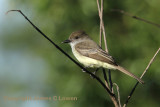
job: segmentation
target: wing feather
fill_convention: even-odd
[[[111,56],[106,52],[99,47],[94,41],[90,40],[88,43],[88,41],[84,41],[77,44],[76,45],[75,49],[81,54],[87,57],[102,61],[103,62],[109,63],[109,64],[117,66],[117,65],[112,57],[113,56]]]

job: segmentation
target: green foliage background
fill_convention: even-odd
[[[31,20],[38,27],[56,43],[70,55],[73,56],[69,45],[60,44],[63,40],[67,39],[72,32],[80,29],[86,31],[98,44],[99,34],[99,18],[97,8],[96,0],[1,0],[5,1],[0,4],[1,9],[0,14],[0,81],[0,107],[7,107],[11,106],[16,107],[94,107],[112,107],[113,105],[108,95],[101,85],[98,83],[88,75],[84,73],[72,62],[67,58],[46,40],[34,29],[30,25],[19,13],[14,12],[10,13],[6,16],[5,11],[12,9],[21,9]],[[128,12],[148,20],[158,23],[160,22],[160,6],[159,8],[160,1],[156,0],[145,0],[141,1],[137,0],[104,0],[104,21],[106,29],[108,46],[110,54],[115,58],[118,63],[130,71],[139,76],[141,75],[150,60],[160,45],[160,29],[152,25],[128,17],[116,12],[111,12],[110,10],[115,8],[122,9]],[[160,77],[159,79],[160,71],[160,53],[146,74],[143,79],[146,83],[143,85],[139,85],[136,90],[128,105],[130,107],[159,107],[160,105],[159,98],[160,100]],[[136,82],[137,81],[117,71],[112,71],[112,80],[119,85],[122,105],[123,104],[129,93]],[[78,101],[49,101],[41,100],[35,101],[8,101],[4,99],[4,96],[13,97],[24,97],[28,96],[35,97],[50,97],[55,96],[68,97],[78,97]],[[96,74],[103,78],[101,71]]]

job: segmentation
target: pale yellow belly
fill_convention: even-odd
[[[97,68],[101,67],[111,69],[115,69],[115,67],[113,65],[100,61],[87,57],[80,54],[74,49],[72,49],[72,51],[74,55],[80,63],[82,63],[84,66],[89,67],[93,67]]]

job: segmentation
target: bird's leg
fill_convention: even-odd
[[[82,72],[86,72],[83,68],[82,71]],[[85,69],[87,68],[85,67],[84,67]]]
[[[94,66],[92,64],[88,66],[84,66],[85,69],[88,67]],[[82,71],[82,72],[86,72],[83,68]]]
[[[96,72],[100,69],[98,68],[92,73],[95,75],[96,75]],[[83,68],[82,71],[82,72],[86,72]],[[91,66],[87,66],[90,67],[95,66],[93,65],[89,65]],[[90,73],[91,78],[95,78],[91,75]],[[86,69],[88,67],[83,67]]]

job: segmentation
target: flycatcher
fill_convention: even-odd
[[[117,64],[112,57],[106,51],[102,50],[102,48],[95,42],[83,31],[75,31],[77,32],[73,32],[70,36],[69,39],[64,41],[63,43],[69,43],[72,49],[72,51],[74,55],[80,63],[81,63],[86,67],[93,67],[97,68],[101,67],[111,69],[116,69],[134,78],[140,82],[140,83],[144,83],[141,79],[136,76],[122,67]]]

